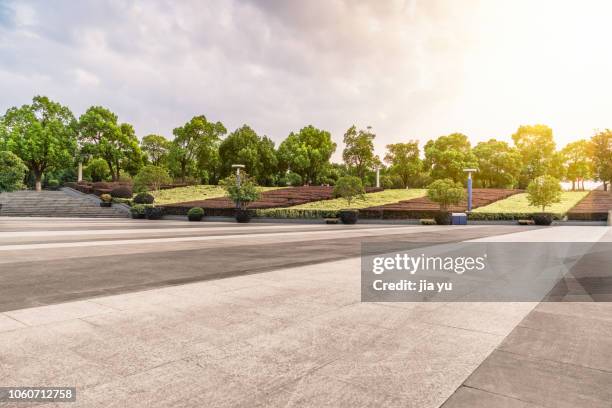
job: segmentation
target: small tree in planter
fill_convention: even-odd
[[[547,175],[538,177],[529,183],[527,190],[527,198],[530,205],[537,206],[542,208],[542,213],[532,215],[536,225],[550,225],[553,220],[553,215],[545,212],[546,208],[554,203],[560,203],[562,190],[558,180],[551,176]]]
[[[345,176],[338,179],[335,184],[333,192],[334,197],[339,197],[344,198],[347,202],[348,207],[350,207],[353,200],[357,198],[364,199],[365,190],[362,182],[359,177],[351,176]],[[344,224],[356,224],[358,217],[358,209],[342,209],[339,214],[341,219]]]
[[[437,224],[444,225],[449,225],[451,220],[448,210],[449,206],[454,205],[458,205],[461,201],[465,199],[465,192],[463,186],[458,182],[454,182],[451,178],[436,180],[428,186],[427,196],[430,200],[439,204],[440,206],[440,212],[434,217]]]
[[[187,216],[189,221],[201,221],[204,215],[204,210],[200,207],[194,207],[188,210]]]
[[[100,207],[111,207],[112,205],[112,196],[109,194],[102,194],[100,197],[101,201],[100,203]]]
[[[242,173],[239,177],[236,175],[232,175],[223,180],[221,183],[226,191],[226,196],[236,204],[236,221],[244,223],[250,221],[250,214],[247,209],[248,204],[259,199],[260,193],[256,182],[245,173]]]

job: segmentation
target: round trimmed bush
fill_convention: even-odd
[[[237,208],[235,217],[237,222],[240,223],[246,223],[250,222],[251,218],[251,213],[249,210],[243,209],[238,209]]]
[[[438,211],[434,216],[434,221],[435,219],[437,225],[449,225],[453,222],[452,221],[451,213],[444,211]]]
[[[131,188],[128,186],[120,186],[113,188],[110,193],[113,198],[122,198],[127,199],[132,198],[133,193]]]
[[[163,216],[163,208],[161,207],[146,207],[145,210],[145,217],[150,220],[158,220],[162,218]]]
[[[144,219],[145,217],[145,205],[142,204],[138,204],[131,207],[130,210],[131,217],[134,219]]]
[[[544,226],[548,226],[552,224],[553,220],[553,215],[549,213],[537,213],[532,216],[533,222],[537,225]]]
[[[154,196],[148,193],[139,193],[133,198],[133,202],[136,204],[153,204],[154,200]]]
[[[356,224],[358,219],[358,214],[359,214],[358,210],[342,210],[339,212],[340,218],[343,224]]]
[[[188,211],[187,216],[189,221],[201,221],[204,215],[204,211],[202,208],[198,207],[193,207]]]
[[[52,179],[47,182],[47,184],[48,188],[52,190],[56,190],[59,188],[60,184],[60,182],[56,179]]]

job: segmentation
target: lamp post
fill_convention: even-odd
[[[470,168],[462,170],[468,174],[467,186],[468,194],[468,201],[467,199],[468,209],[467,207],[468,212],[471,212],[472,208],[472,173],[474,173],[478,171],[478,170],[473,168]]]

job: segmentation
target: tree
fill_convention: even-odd
[[[457,182],[449,178],[434,181],[428,187],[427,196],[430,200],[439,204],[441,211],[447,211],[448,207],[452,205],[458,205],[461,201],[465,199],[465,191],[460,182]]]
[[[244,164],[251,175],[256,179],[259,184],[267,185],[271,185],[277,172],[278,162],[274,148],[274,142],[265,136],[261,137],[252,129],[248,125],[244,125],[230,134],[219,146],[219,153],[222,170],[222,175],[226,176],[232,173],[231,164]]]
[[[175,169],[183,182],[188,175],[194,176],[193,171],[199,171],[198,176],[203,176],[203,172],[212,171],[215,164],[215,160],[221,137],[228,132],[221,122],[209,122],[204,115],[194,117],[184,125],[173,130],[174,138],[170,156],[175,164]]]
[[[150,163],[156,166],[161,166],[165,164],[171,147],[171,142],[161,135],[149,134],[151,135],[144,136],[141,141],[141,148]]]
[[[604,182],[604,190],[608,191],[608,183],[612,183],[612,130],[606,130],[599,132],[591,138],[590,148],[593,165],[594,176],[600,181]]]
[[[330,133],[326,131],[318,129],[311,125],[302,128],[298,133],[291,133],[280,145],[278,151],[280,170],[284,172],[288,169],[300,175],[305,183],[317,183],[322,177],[332,155],[336,149],[336,144],[332,141]]]
[[[8,192],[18,190],[23,187],[23,182],[27,168],[21,159],[13,153],[9,151],[0,151],[0,192]]]
[[[555,144],[552,129],[545,125],[538,124],[532,125],[520,126],[512,136],[515,145],[522,159],[522,168],[519,180],[519,187],[524,188],[529,182],[537,177],[551,173],[555,149]]]
[[[542,206],[542,212],[544,212],[546,207],[551,205],[551,204],[560,202],[561,198],[561,187],[559,181],[555,178],[546,174],[545,176],[540,176],[530,182],[527,188],[528,197],[527,198],[530,205],[535,206]]]
[[[565,173],[568,180],[572,182],[572,190],[576,190],[576,184],[577,182],[580,189],[580,182],[582,182],[582,189],[584,189],[584,180],[590,178],[592,165],[590,143],[586,140],[578,140],[578,141],[570,143],[561,151],[565,168]]]
[[[351,176],[345,176],[338,179],[334,187],[333,193],[335,197],[341,197],[345,199],[349,207],[353,199],[358,198],[365,199],[364,195],[365,191],[362,181],[359,177]]]
[[[226,191],[226,195],[236,204],[237,208],[245,210],[248,204],[259,199],[260,193],[256,181],[250,177],[245,172],[241,172],[239,181],[236,174],[233,174],[223,180],[221,184]]]
[[[424,148],[425,154],[425,168],[429,170],[433,179],[440,179],[449,178],[455,181],[465,182],[466,176],[464,169],[476,167],[477,163],[476,158],[472,152],[470,143],[467,137],[460,133],[454,133],[446,136],[442,136],[435,140],[431,140],[427,142]]]
[[[385,160],[390,166],[389,173],[400,178],[402,188],[407,188],[413,180],[420,172],[422,168],[422,163],[419,157],[418,141],[412,141],[405,143],[399,143],[386,145],[388,152],[385,156]]]
[[[117,115],[102,106],[91,106],[79,119],[78,127],[79,133],[79,140],[84,150],[92,153],[97,157],[103,158],[107,162],[113,182],[119,180],[121,168],[133,175],[138,171],[142,164],[142,154],[133,127],[126,123],[119,124]]]
[[[68,165],[72,164],[76,149],[75,128],[75,120],[71,110],[43,96],[35,96],[31,105],[24,105],[19,108],[15,107],[8,109],[2,119],[6,140],[6,147],[22,159],[34,176],[37,191],[41,190],[41,182],[43,174],[48,170],[55,169],[61,169]]]
[[[379,158],[374,153],[374,146],[373,141],[376,136],[371,130],[371,126],[366,129],[357,131],[356,127],[352,125],[346,132],[343,139],[345,146],[343,153],[343,159],[349,168],[353,170],[356,175],[363,181],[365,177],[367,170],[380,163]]]
[[[86,166],[83,171],[85,178],[94,182],[98,182],[105,181],[110,177],[110,170],[107,163],[104,159],[100,158],[94,158]]]
[[[476,179],[476,184],[485,188],[511,188],[517,186],[522,164],[521,157],[517,150],[509,146],[508,143],[494,139],[491,139],[487,141],[478,143],[473,149],[473,153],[477,160],[478,173]]]
[[[157,191],[161,188],[162,185],[171,183],[171,179],[166,169],[158,166],[150,165],[146,165],[139,171],[134,180],[134,191],[141,192],[150,190]]]

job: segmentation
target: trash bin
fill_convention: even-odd
[[[467,214],[465,213],[452,213],[451,217],[452,221],[452,225],[467,225]]]

